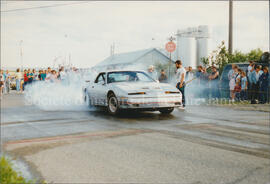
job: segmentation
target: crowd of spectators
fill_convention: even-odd
[[[74,67],[69,69],[70,70],[65,70],[64,67],[60,67],[59,70],[51,69],[49,66],[48,68],[44,70],[42,69],[38,71],[34,69],[25,69],[22,73],[19,67],[16,71],[15,74],[11,76],[8,70],[5,71],[1,70],[0,81],[0,94],[1,98],[3,93],[9,93],[11,88],[11,83],[12,77],[15,81],[15,84],[17,93],[21,93],[25,90],[26,86],[30,85],[38,81],[51,82],[59,83],[58,82],[66,83],[68,82],[67,78],[70,77],[69,73],[77,73],[78,75],[78,69]]]
[[[246,71],[242,70],[239,66],[232,64],[232,68],[227,75],[229,83],[230,99],[233,101],[244,101],[249,100],[253,103],[266,103],[269,99],[268,91],[269,89],[269,69],[265,66],[263,67],[251,61]],[[16,90],[18,93],[22,93],[27,85],[31,85],[37,81],[54,82],[60,82],[67,83],[70,79],[69,73],[79,73],[78,69],[74,67],[67,70],[63,67],[59,67],[58,70],[49,68],[37,71],[33,69],[24,70],[22,73],[18,67],[15,73],[12,77],[8,70],[5,71],[1,70],[0,81],[0,97],[4,93],[10,93],[11,79],[15,79],[16,86]],[[195,72],[191,66],[185,68],[185,86],[187,86],[187,97],[192,93],[191,97],[200,98],[220,98],[219,77],[220,75],[218,69],[214,66],[207,68],[202,66],[198,66],[196,71]],[[155,70],[154,66],[150,65],[147,71],[148,75],[162,83],[167,83],[171,82],[164,69],[161,70],[159,75]],[[65,79],[69,78],[69,80]]]
[[[252,61],[250,61],[250,63],[246,71],[243,70],[233,63],[232,68],[228,74],[229,83],[230,89],[230,96],[233,101],[235,100],[239,101],[240,100],[246,100],[250,99],[252,104],[257,103],[262,103],[262,104],[266,103],[268,99],[269,77],[269,70],[267,66],[262,67],[261,65],[257,65]]]
[[[238,66],[232,63],[232,68],[229,72],[227,77],[229,82],[230,99],[234,102],[235,101],[246,101],[250,100],[252,104],[256,103],[260,103],[265,104],[269,99],[269,70],[267,66],[256,65],[256,62],[251,61],[246,71],[242,69]],[[221,98],[220,89],[225,89],[220,87],[219,79],[220,75],[218,69],[214,66],[207,68],[202,66],[198,66],[196,71],[193,70],[191,66],[188,67],[185,67],[186,73],[185,80],[185,84],[187,87],[187,96],[190,95],[188,93],[192,93],[192,97],[203,98]],[[162,69],[158,78],[159,82],[169,82],[164,70]],[[152,74],[155,72],[153,67],[149,67],[148,73],[152,76],[157,76]]]

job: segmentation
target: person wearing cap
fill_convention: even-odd
[[[182,103],[183,107],[181,108],[185,108],[185,81],[186,71],[184,67],[182,66],[182,62],[181,60],[177,60],[175,63],[176,69],[177,67],[176,74],[176,82],[177,82],[176,86],[182,94]]]
[[[152,65],[151,64],[148,68],[148,70],[147,74],[152,78],[155,80],[158,80],[157,74],[154,69],[154,66]]]

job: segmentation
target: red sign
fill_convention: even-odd
[[[166,50],[169,52],[174,52],[176,48],[176,44],[173,42],[171,41],[167,43],[166,46]]]

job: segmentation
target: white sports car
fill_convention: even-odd
[[[98,74],[94,81],[90,81],[84,89],[84,99],[88,106],[102,106],[107,107],[109,113],[114,115],[125,109],[130,109],[146,111],[160,111],[161,113],[168,114],[170,113],[175,109],[173,108],[181,106],[182,96],[178,89],[170,84],[160,83],[152,78],[143,71],[106,71]]]

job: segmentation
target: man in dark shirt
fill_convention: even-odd
[[[168,79],[166,75],[164,70],[162,68],[161,73],[161,74],[159,78],[159,82],[163,83],[167,83],[168,81]]]
[[[260,86],[260,103],[264,104],[269,100],[268,97],[269,90],[268,92],[269,80],[269,72],[268,67],[264,67],[263,70],[263,72],[259,78]]]

